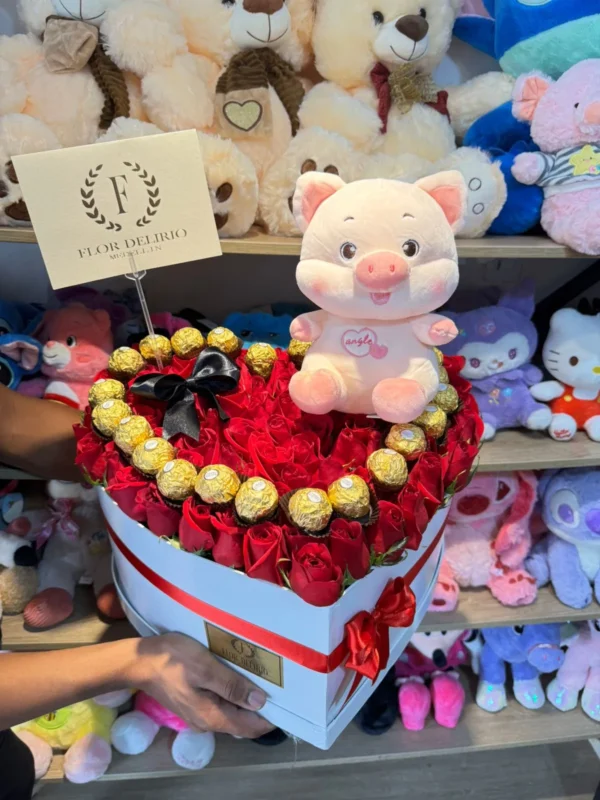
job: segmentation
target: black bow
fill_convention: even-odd
[[[234,390],[239,386],[240,370],[235,363],[219,350],[211,347],[206,349],[199,354],[191,375],[188,379],[172,374],[151,374],[138,377],[130,388],[133,393],[147,399],[168,402],[163,424],[163,437],[169,439],[178,434],[184,434],[198,442],[200,427],[195,407],[195,395],[200,394],[209,398],[218,412],[222,422],[228,421],[229,417],[220,405],[216,395]]]

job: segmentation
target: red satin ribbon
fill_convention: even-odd
[[[212,624],[225,629],[237,636],[248,639],[257,645],[313,671],[323,674],[329,674],[342,665],[351,652],[347,637],[342,641],[329,656],[258,626],[238,618],[231,614],[202,601],[171,583],[143,563],[125,544],[107,523],[108,531],[115,546],[132,566],[148,581],[155,587],[173,600]],[[360,613],[374,617],[384,598],[386,599],[375,627],[381,628],[380,635],[384,635],[382,621],[388,618],[388,609],[394,619],[400,619],[400,614],[394,610],[405,596],[404,592],[413,592],[408,588],[423,568],[435,550],[443,535],[445,524],[428,548],[403,579],[396,579],[402,582],[403,591],[397,596],[397,589],[393,588],[396,581],[389,583],[371,616],[368,611]],[[387,664],[387,660],[382,657],[385,653],[381,650],[379,659],[383,669]],[[385,597],[391,587],[392,597]],[[387,629],[389,658],[389,625]],[[356,616],[349,625],[356,621]]]

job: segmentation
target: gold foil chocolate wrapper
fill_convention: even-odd
[[[445,412],[435,404],[431,404],[426,407],[424,412],[413,422],[423,429],[427,435],[436,439],[441,437],[445,433],[447,422],[447,416]]]
[[[175,460],[175,450],[169,442],[162,438],[154,437],[137,446],[133,452],[132,459],[133,464],[139,471],[148,476],[154,476],[170,461]]]
[[[447,414],[455,412],[458,408],[460,403],[459,396],[455,388],[449,384],[440,384],[437,394],[434,399],[434,403]]]
[[[245,362],[252,374],[257,375],[265,379],[270,377],[274,365],[277,359],[277,354],[275,350],[271,345],[264,343],[254,343],[248,350],[245,357]]]
[[[195,490],[202,501],[208,504],[227,504],[234,500],[240,488],[240,480],[235,471],[224,465],[210,465],[203,468],[200,472],[195,483]]]
[[[131,411],[128,405],[121,400],[110,399],[102,403],[94,408],[92,414],[92,422],[95,428],[102,436],[112,439],[116,431],[121,420],[126,417],[131,415]]]
[[[206,342],[204,336],[199,330],[191,327],[187,327],[179,330],[171,337],[171,346],[176,356],[185,359],[194,359],[206,348]]]
[[[439,348],[435,347],[433,349],[435,355],[438,362],[439,367],[443,367],[444,363],[444,354]]]
[[[440,384],[450,385],[450,381],[448,373],[446,369],[443,366],[439,368],[439,378]]]
[[[357,475],[352,476],[346,476],[336,481],[329,486],[327,492],[329,500],[334,510],[340,515],[349,519],[358,519],[364,517],[370,513],[370,493],[369,488],[365,481]]]
[[[194,491],[194,487],[198,473],[196,469],[190,462],[180,459],[176,459],[168,462],[161,468],[157,475],[157,485],[160,493],[167,499],[177,503],[182,502],[192,495]]]
[[[126,347],[121,347],[114,351],[110,357],[108,367],[109,372],[116,378],[128,380],[136,376],[145,365],[145,361],[140,353],[132,348]]]
[[[372,453],[369,457],[367,463],[367,467],[374,481],[382,488],[392,490],[399,489],[404,486],[408,478],[408,469],[406,460],[404,456],[392,449],[382,449]]]
[[[125,387],[121,382],[115,379],[110,378],[108,379],[101,379],[95,382],[90,388],[88,396],[88,401],[92,408],[111,399],[117,399],[123,401],[125,397]]]
[[[222,327],[217,327],[209,332],[207,336],[207,342],[208,346],[217,348],[231,358],[235,358],[241,352],[241,343],[237,336],[230,330]]]
[[[317,533],[324,530],[329,523],[333,510],[332,506],[327,495],[324,491],[316,489],[302,489],[295,492],[289,502],[289,515],[293,523],[298,527],[312,533]]]
[[[288,347],[288,353],[291,360],[299,370],[301,368],[305,357],[312,343],[310,342],[302,342],[298,340],[292,339]]]
[[[240,519],[244,522],[254,524],[268,518],[276,511],[279,501],[278,493],[274,484],[267,480],[259,477],[252,477],[242,484],[235,498],[235,509]]]
[[[413,424],[397,424],[391,427],[385,442],[386,447],[391,449],[403,456],[408,461],[412,461],[417,459],[419,455],[427,450],[427,440],[424,431],[419,427]]]
[[[141,444],[153,437],[153,430],[150,424],[144,417],[135,415],[136,416],[127,416],[120,420],[114,435],[114,441],[117,447],[127,456],[131,456],[136,448]]]
[[[163,365],[167,365],[171,360],[173,355],[173,351],[170,340],[163,335],[154,334],[145,337],[140,343],[140,353],[147,362],[153,364],[158,364],[159,358]]]

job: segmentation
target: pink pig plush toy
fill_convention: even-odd
[[[600,255],[600,117],[600,59],[589,59],[574,66],[556,82],[538,71],[522,77],[515,83],[513,113],[519,120],[531,122],[532,137],[542,153],[524,153],[517,156],[512,169],[513,175],[523,184],[532,185],[536,184],[544,188],[545,198],[542,213],[542,224],[551,238],[580,252],[592,255]]]
[[[291,337],[312,344],[300,371],[292,378],[289,395],[302,410],[321,415],[333,410],[374,415],[392,423],[408,423],[418,417],[433,399],[440,383],[437,361],[432,348],[452,341],[458,332],[452,320],[431,313],[451,297],[458,283],[458,257],[453,232],[459,227],[465,213],[466,188],[460,172],[439,173],[412,184],[380,179],[358,181],[348,185],[337,175],[312,172],[300,176],[294,198],[294,214],[304,237],[296,278],[301,291],[322,310],[302,315],[291,324]]]

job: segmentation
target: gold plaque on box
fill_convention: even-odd
[[[253,674],[278,686],[283,688],[283,659],[277,655],[230,633],[205,622],[209,649],[212,653],[237,666]]]

